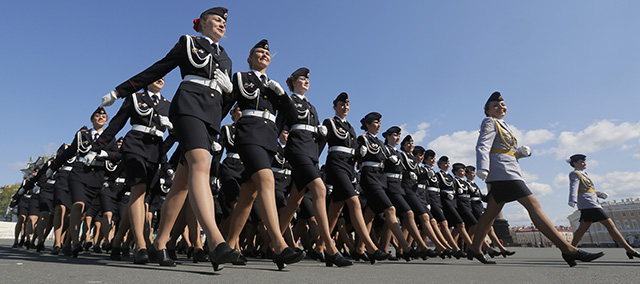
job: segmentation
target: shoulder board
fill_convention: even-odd
[[[80,132],[85,132],[89,130],[87,126],[83,126],[77,131]]]
[[[172,102],[171,101],[163,97],[164,101],[168,102]]]

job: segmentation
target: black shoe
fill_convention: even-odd
[[[327,254],[325,256],[325,263],[327,267],[332,267],[334,264],[338,267],[342,267],[349,266],[353,265],[353,263],[345,258],[344,257],[340,252],[337,252],[336,254],[332,256]]]
[[[352,255],[353,259],[356,261],[362,260],[365,261],[370,261],[370,259],[366,253],[360,253],[354,252]]]
[[[384,260],[388,259],[389,255],[390,254],[385,253],[382,251],[378,249],[372,254],[368,254],[367,252],[367,257],[372,265],[375,264],[376,260]]]
[[[101,254],[103,251],[101,247],[97,245],[95,245],[93,246],[93,250],[96,254],[97,253]]]
[[[476,253],[471,250],[466,251],[466,255],[467,259],[472,260],[475,258],[476,259],[480,261],[481,263],[486,264],[496,264],[496,262],[494,261],[487,260],[487,258],[481,253]]]
[[[11,248],[18,248],[19,247],[19,243],[18,242],[14,242]]]
[[[44,242],[38,242],[38,243],[35,247],[36,251],[39,252],[43,251],[45,248]]]
[[[389,255],[387,259],[387,260],[392,261],[397,261],[400,259],[396,256],[391,254],[387,254]]]
[[[54,246],[51,251],[51,255],[59,255],[61,248],[58,246]]]
[[[468,257],[468,254],[466,254],[461,250],[455,250],[457,251],[453,251],[451,255],[457,259],[463,258],[464,257]],[[480,255],[482,255],[481,252]]]
[[[323,255],[323,253],[319,253],[314,250],[315,249],[310,249],[307,253],[308,255],[311,259],[316,260],[320,262],[325,262],[325,258]]]
[[[208,258],[206,253],[201,249],[194,249],[193,256],[193,263],[204,262],[208,261]]]
[[[441,251],[439,255],[443,260],[448,256],[450,257],[452,253],[452,250],[450,249],[446,249],[442,251]]]
[[[167,250],[168,255],[171,260],[177,260],[178,258],[176,252],[176,250],[174,249],[168,249],[167,247],[166,251]]]
[[[287,246],[280,254],[274,255],[273,260],[273,261],[277,266],[279,270],[285,269],[286,265],[286,264],[290,264],[298,262],[303,259],[305,255],[304,251],[295,251]]]
[[[209,253],[209,259],[215,271],[219,271],[223,269],[222,264],[227,263],[232,263],[236,261],[239,257],[241,253],[237,249],[233,249],[225,242],[218,245],[213,251]]]
[[[194,248],[195,247],[191,246],[187,248],[186,253],[187,259],[190,259],[192,256]]]
[[[405,260],[407,262],[411,261],[413,257],[417,254],[416,250],[413,248],[411,248],[409,252],[404,252],[401,256],[401,258]]]
[[[636,251],[632,252],[626,252],[626,256],[630,259],[631,259],[635,258],[633,257],[640,258],[640,254]]]
[[[440,256],[440,252],[434,251],[436,250],[428,249],[427,252],[427,256],[430,257],[436,257]]]
[[[31,247],[31,243],[28,241],[27,240],[24,244],[26,250],[29,250]]]
[[[79,253],[83,251],[82,245],[80,243],[76,243],[76,244],[72,246],[72,251],[71,249],[72,256],[73,258],[77,258]]]
[[[69,244],[68,246],[63,246],[62,249],[63,255],[68,256],[72,256],[72,248]]]
[[[513,251],[509,251],[507,250],[505,251],[500,253],[505,259],[507,256],[511,256],[515,254],[517,252]]]
[[[149,262],[156,262],[158,257],[158,252],[155,248],[154,245],[150,245],[152,246],[149,246],[148,251],[149,258]]]
[[[576,265],[576,260],[579,260],[585,262],[589,262],[601,257],[604,256],[604,252],[592,253],[587,252],[582,250],[578,250],[575,254],[562,254],[563,259],[565,260],[570,267],[572,267]]]
[[[110,242],[107,242],[103,243],[102,249],[108,254],[110,251],[112,247],[112,244]]]
[[[23,237],[18,244],[18,247],[22,247],[24,245],[25,241],[25,240]]]
[[[418,251],[414,250],[414,255],[413,257],[414,259],[421,258],[424,260],[426,260],[428,259],[429,249],[423,249]]]
[[[242,266],[247,264],[247,258],[245,256],[241,254],[238,258],[238,259],[231,264],[236,265],[242,265]]]
[[[120,247],[112,247],[112,249],[110,253],[110,259],[117,261],[118,261],[122,260],[121,249]]]
[[[130,249],[129,247],[123,247],[125,248],[121,248],[121,251],[122,257],[129,257],[131,256]]]
[[[134,260],[133,263],[136,264],[145,264],[149,262],[149,257],[147,249],[142,249],[135,251],[133,256]]]
[[[157,261],[160,266],[175,267],[176,265],[174,261],[170,258],[167,249],[163,249],[159,251],[156,251],[156,255]],[[153,248],[153,246],[150,247]]]
[[[84,245],[84,249],[85,251],[89,251],[92,246],[93,246],[93,244],[90,240],[90,242],[86,242]]]

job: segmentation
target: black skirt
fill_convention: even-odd
[[[487,185],[489,192],[488,194],[493,196],[494,200],[498,203],[506,203],[514,201],[520,198],[532,195],[532,193],[526,185],[523,180],[511,180],[507,181],[499,181],[487,182]]]
[[[175,134],[179,143],[182,157],[188,151],[195,149],[204,149],[211,152],[211,147],[217,134],[217,131],[204,121],[194,116],[184,115],[178,115],[169,117],[174,127]]]
[[[292,177],[298,191],[302,190],[311,182],[316,179],[320,177],[319,169],[317,160],[314,161],[311,157],[306,156],[302,155],[293,155],[288,158],[291,165],[293,169],[292,172]]]
[[[258,171],[264,169],[271,169],[271,166],[276,153],[268,150],[261,146],[255,145],[248,144],[244,145],[238,145],[238,153],[243,163],[245,168],[241,176],[240,183],[246,182],[250,180],[252,175]]]
[[[604,211],[602,208],[593,208],[589,209],[584,209],[580,210],[581,214],[580,218],[580,222],[598,222],[600,221],[609,219],[609,217]]]

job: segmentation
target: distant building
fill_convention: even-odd
[[[634,246],[640,246],[640,198],[633,199],[629,198],[618,201],[617,200],[601,202],[603,209],[614,222],[617,228],[628,243]],[[612,239],[605,227],[599,223],[593,223],[590,228],[584,236],[580,244],[584,246],[599,246],[612,247],[617,245]],[[567,217],[574,230],[578,228],[579,224],[580,212],[581,211],[577,210]]]
[[[553,243],[536,228],[534,227],[522,227],[518,228],[514,228],[513,232],[515,236],[515,240],[519,245],[533,247],[546,247],[553,246]],[[573,238],[573,233],[571,228],[562,226],[555,227],[561,235],[566,241],[570,243]]]

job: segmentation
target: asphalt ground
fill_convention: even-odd
[[[559,250],[552,248],[509,248],[517,252],[514,256],[506,258],[498,257],[496,265],[485,265],[476,261],[434,258],[426,260],[400,261],[385,261],[372,265],[367,262],[356,262],[353,266],[344,268],[327,267],[322,263],[308,259],[279,271],[270,260],[250,258],[247,266],[238,266],[226,265],[222,271],[214,272],[209,263],[193,263],[183,255],[179,255],[179,265],[175,267],[161,267],[157,264],[135,265],[130,257],[120,261],[109,260],[109,255],[84,252],[76,259],[65,256],[54,256],[49,254],[51,242],[47,241],[47,250],[40,253],[22,248],[11,249],[12,240],[0,240],[0,283],[376,283],[563,283],[638,283],[640,274],[640,259],[629,260],[621,248],[587,249],[591,252],[603,251],[607,254],[597,261],[590,263],[579,263],[577,267],[569,268],[562,259]]]

